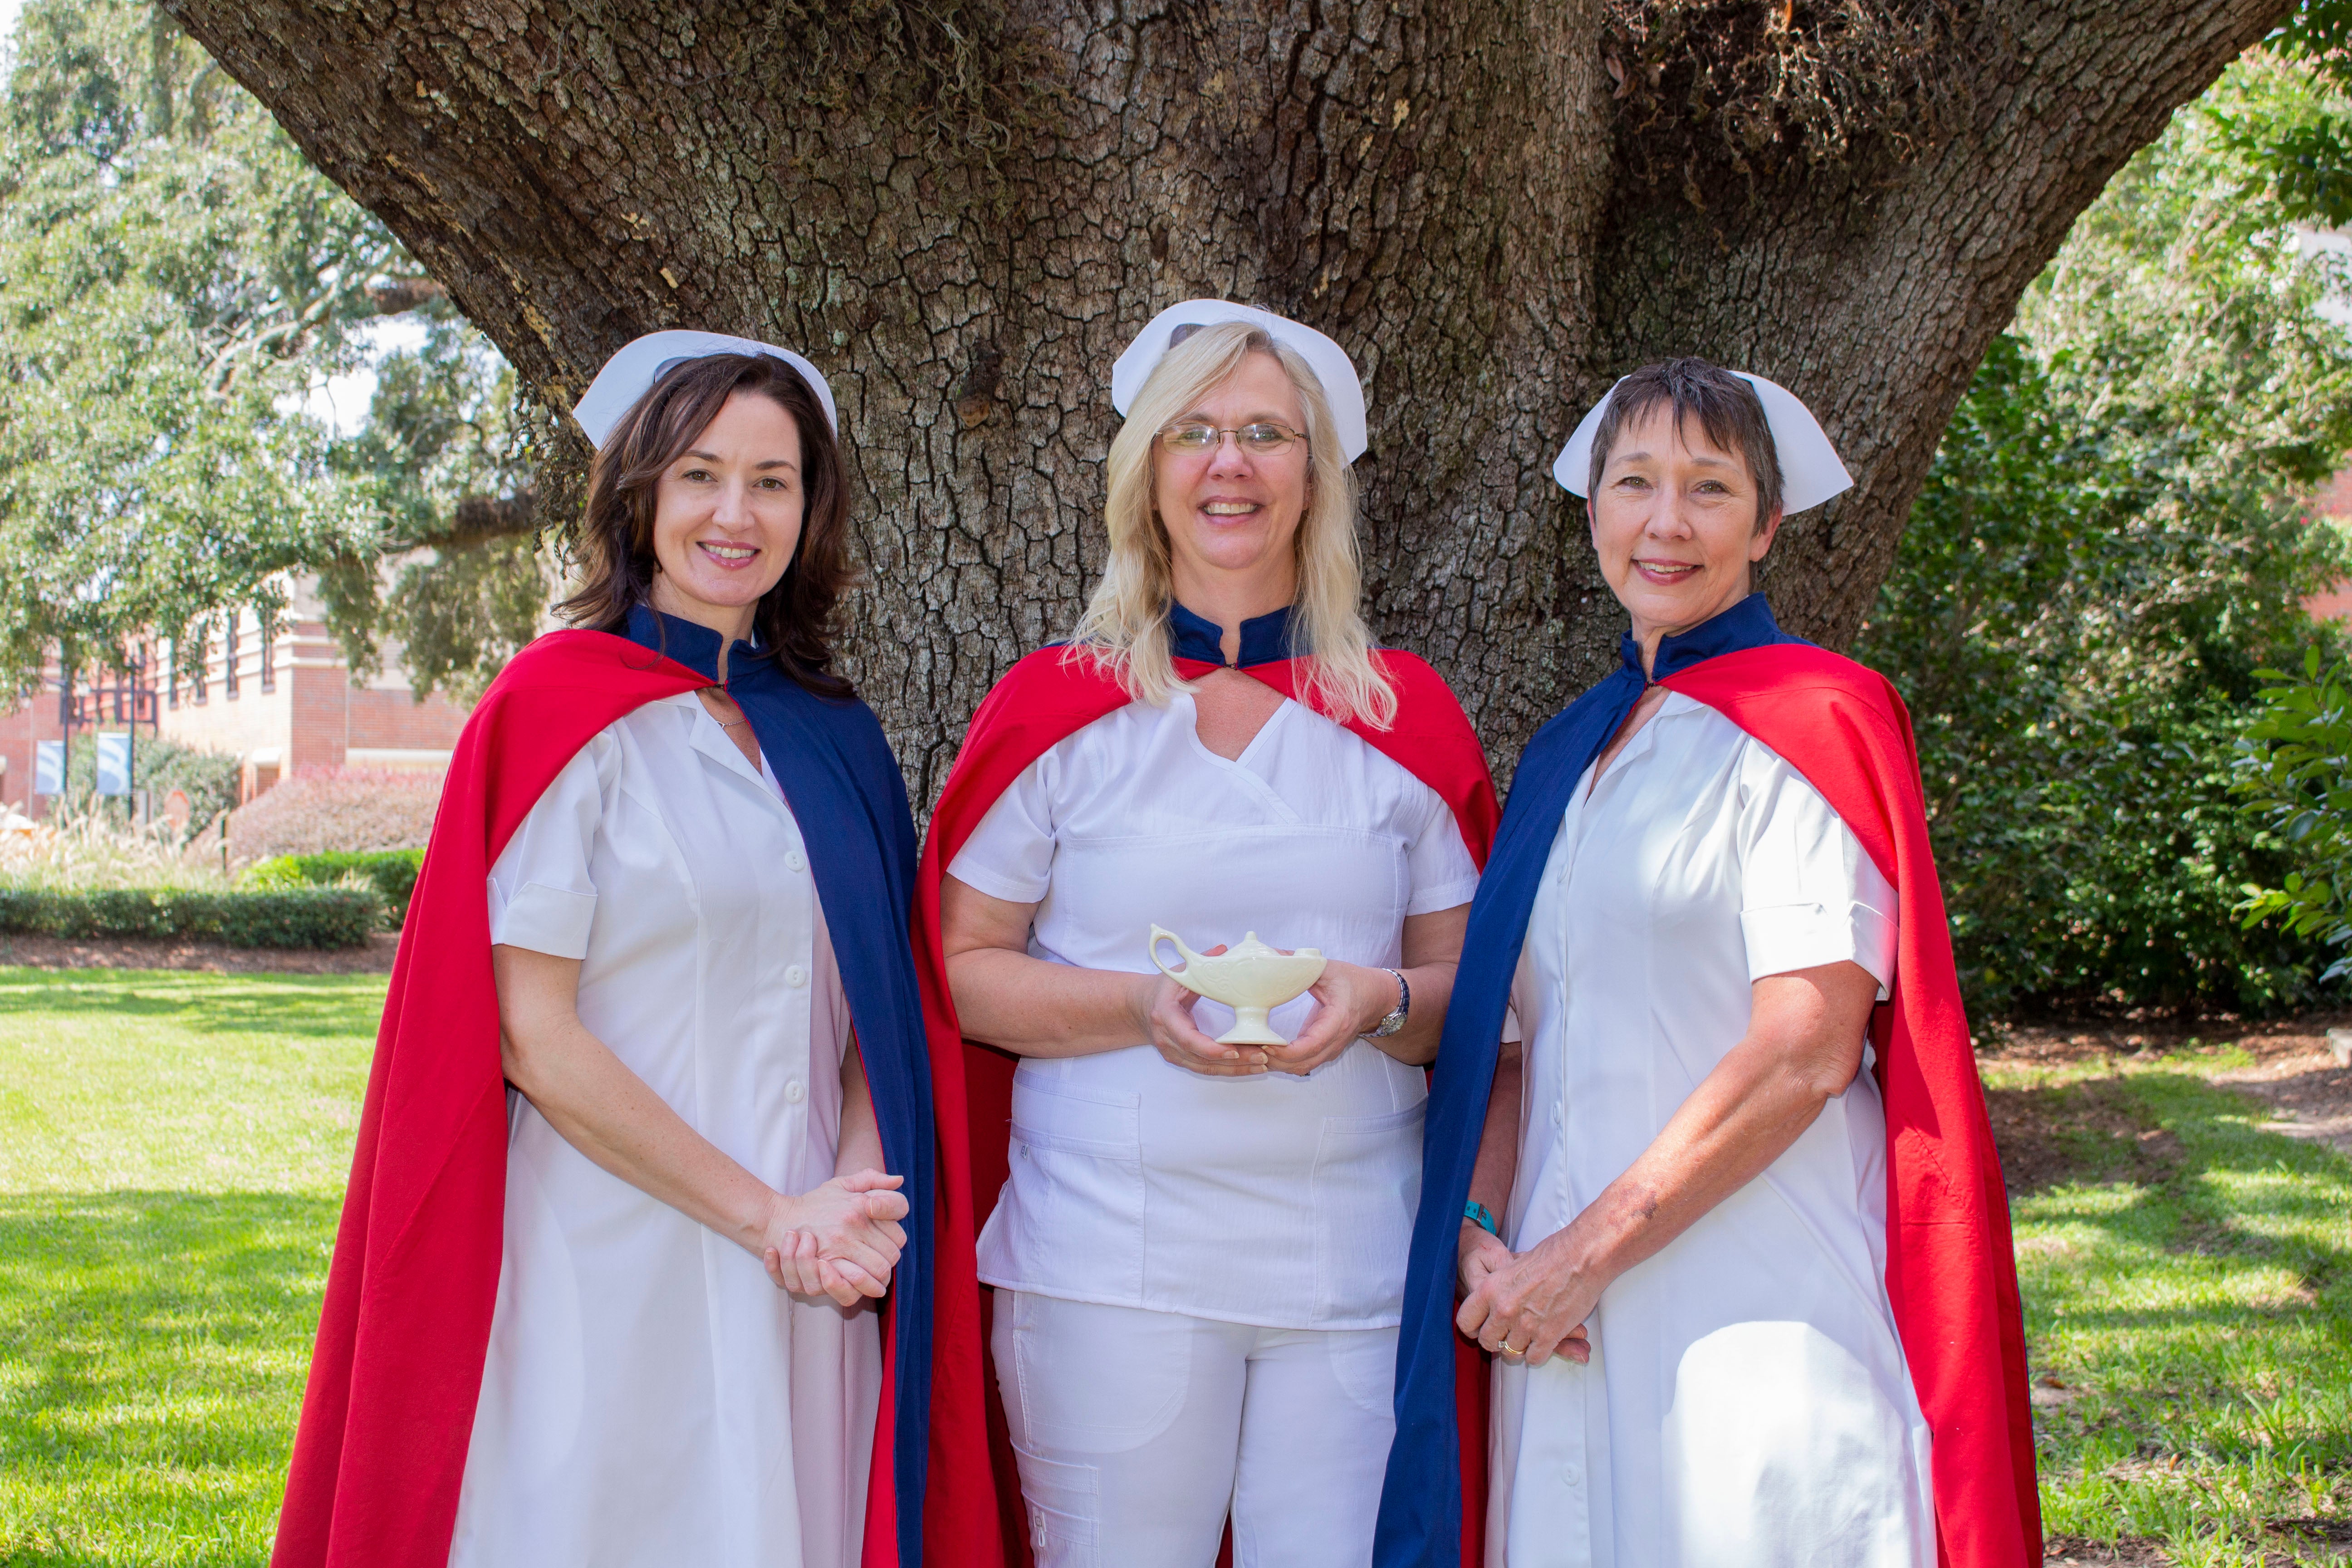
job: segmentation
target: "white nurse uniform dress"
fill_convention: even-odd
[[[520,1095],[509,1090],[509,1147],[500,1282],[450,1558],[453,1568],[855,1568],[882,1367],[877,1316],[780,1292],[755,1257],[604,1170],[571,1146]],[[583,1023],[703,1136],[781,1193],[808,1192],[834,1175],[849,1015],[798,826],[771,770],[752,767],[691,693],[647,703],[599,733],[557,776],[496,863],[488,886],[493,942],[583,961],[577,1006]]]
[[[1166,1061],[1149,1045],[1066,1059],[1024,1059],[1013,1081],[1010,1178],[979,1241],[980,1279],[999,1289],[993,1349],[1043,1567],[1202,1568],[1213,1559],[1229,1502],[1242,1568],[1366,1563],[1387,1447],[1406,1253],[1419,1186],[1424,1074],[1360,1040],[1308,1076],[1203,1077]],[[1149,972],[1148,930],[1156,921],[1200,950],[1245,935],[1368,966],[1400,967],[1403,918],[1468,903],[1476,870],[1449,808],[1433,790],[1341,726],[1286,699],[1235,761],[1201,743],[1192,698],[1181,690],[1165,708],[1131,702],[1044,752],[1001,796],[951,863],[950,874],[988,896],[1036,906],[1029,952],[1041,959],[1100,970]],[[1313,1005],[1303,996],[1271,1015],[1276,1032],[1294,1037]],[[1202,1000],[1194,1017],[1212,1038],[1232,1026],[1231,1010]]]
[[[1612,1282],[1591,1318],[1591,1363],[1496,1364],[1488,1562],[1495,1568],[1926,1568],[1936,1561],[1928,1433],[1912,1387],[1885,1290],[1885,1141],[1882,1104],[1866,1060],[1863,1071],[1779,1160],[1656,1255]],[[1502,1236],[1518,1252],[1564,1226],[1633,1163],[1748,1027],[1753,979],[1844,960],[1886,982],[1895,973],[1895,893],[1824,799],[1786,762],[1709,707],[1673,693],[1595,784],[1589,768],[1562,819],[1531,915],[1512,997],[1527,1050],[1518,1166]]]

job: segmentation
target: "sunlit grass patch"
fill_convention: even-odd
[[[254,1565],[265,1563],[384,979],[380,977],[0,971],[0,1566]],[[2013,1205],[2034,1373],[2045,1513],[2051,1531],[2098,1539],[2150,1538],[2185,1564],[2352,1562],[2352,1161],[2260,1130],[2271,1113],[2201,1079],[2232,1059],[2210,1051],[2124,1064],[1990,1068],[2004,1135],[2029,1130],[2011,1169],[2037,1172]]]
[[[260,1564],[266,1561],[384,981],[379,976],[266,976],[0,970],[0,1565]]]
[[[0,970],[0,1193],[139,1190],[341,1192],[368,1057],[386,984],[383,976],[220,975],[195,973]]]
[[[2012,1205],[2036,1396],[2045,1523],[2051,1531],[2104,1540],[2151,1537],[2182,1564],[2347,1562],[2346,1548],[2327,1542],[2352,1515],[2352,1163],[2329,1151],[2259,1130],[2268,1113],[2199,1076],[2230,1063],[2208,1051],[2112,1068],[1990,1069],[1995,1090],[2023,1091],[2059,1142],[2078,1121],[2096,1123],[2072,1154],[2095,1173],[2019,1194]]]

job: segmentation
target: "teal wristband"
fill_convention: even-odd
[[[1498,1225],[1492,1212],[1482,1203],[1473,1199],[1465,1204],[1464,1217],[1499,1239]]]

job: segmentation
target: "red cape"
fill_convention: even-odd
[[[501,1257],[508,1123],[485,886],[491,865],[558,773],[598,731],[645,703],[713,684],[708,676],[621,637],[572,630],[539,638],[509,662],[471,716],[453,755],[428,851],[409,906],[377,1042],[272,1560],[275,1568],[415,1568],[446,1562],[489,1335]],[[884,1394],[870,1475],[866,1562],[874,1568],[898,1564],[893,1406],[897,1335],[885,1332]],[[953,1492],[958,1466],[946,1460],[934,1434],[930,1497]],[[933,1547],[933,1561],[962,1563],[961,1552]]]
[[[962,1038],[950,994],[940,944],[940,887],[945,869],[1002,794],[1040,755],[1083,727],[1129,704],[1132,696],[1090,658],[1049,647],[1026,657],[1004,675],[980,706],[934,811],[919,875],[914,930],[934,1068],[934,1094],[941,1149],[942,1255],[951,1235],[961,1247],[971,1320],[936,1353],[935,1384],[945,1379],[950,1357],[965,1358],[982,1398],[958,1419],[987,1423],[1003,1544],[976,1542],[969,1561],[976,1568],[1030,1562],[1025,1515],[996,1386],[982,1363],[985,1342],[972,1247],[1007,1178],[1013,1056]],[[1353,718],[1339,722],[1434,790],[1451,807],[1473,859],[1483,868],[1500,813],[1482,747],[1451,690],[1431,667],[1413,655],[1383,650],[1373,655],[1398,694],[1397,720],[1385,731]],[[1299,701],[1300,660],[1245,666],[1244,672]],[[1463,1415],[1483,1429],[1486,1389],[1483,1375],[1459,1378]],[[1465,1479],[1483,1497],[1485,1454],[1464,1455]],[[939,1279],[942,1319],[955,1285],[943,1258]],[[1179,658],[1179,676],[1197,679],[1217,667]],[[1465,1342],[1462,1353],[1475,1362],[1478,1352]],[[934,1424],[947,1418],[935,1399]]]
[[[1900,926],[1896,973],[1888,1002],[1874,1010],[1871,1028],[1885,1108],[1889,1194],[1886,1286],[1917,1396],[1932,1432],[1932,1468],[1941,1562],[1973,1568],[2039,1568],[2042,1535],[2021,1316],[2007,1198],[1957,981],[1947,918],[1929,842],[1916,743],[1906,705],[1883,676],[1811,645],[1787,644],[1722,653],[1659,682],[1715,709],[1790,763],[1821,792],[1897,891]]]

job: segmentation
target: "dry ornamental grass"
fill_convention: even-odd
[[[69,817],[62,826],[16,821],[0,834],[0,887],[79,891],[100,889],[162,888],[225,890],[231,885],[220,864],[216,848],[207,848],[201,840],[184,844],[173,826],[132,826],[99,812]]]

